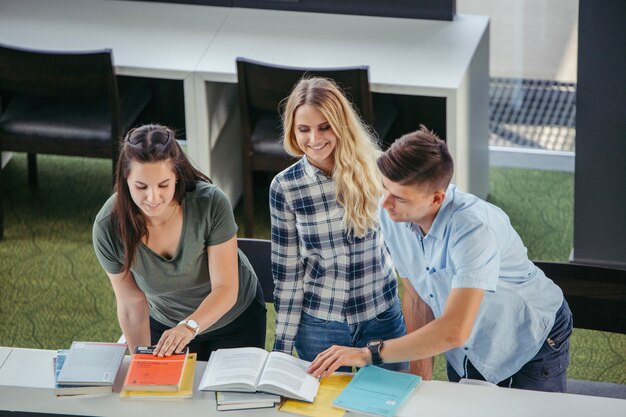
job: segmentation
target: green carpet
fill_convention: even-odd
[[[0,242],[0,346],[9,346],[54,349],[68,347],[72,340],[115,341],[120,334],[115,312],[115,300],[108,280],[95,258],[91,244],[91,226],[96,214],[111,192],[111,161],[92,159],[39,156],[39,187],[35,191],[28,188],[25,155],[16,153],[3,172],[2,190],[5,214],[5,241]],[[573,174],[496,168],[491,170],[489,200],[505,210],[526,244],[532,259],[565,261],[571,252],[573,219]],[[626,383],[626,336],[575,329],[572,339],[572,362],[568,376],[575,378]],[[266,238],[270,235],[267,206],[267,179],[260,178],[256,206],[256,237]],[[435,375],[436,379],[445,379],[444,361],[438,356]],[[243,225],[242,211],[239,205],[235,211],[238,224]],[[272,345],[273,329],[268,325],[268,347]],[[274,323],[272,310],[267,322]]]

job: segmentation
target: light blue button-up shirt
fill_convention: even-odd
[[[563,302],[563,291],[527,258],[527,250],[511,225],[508,216],[499,208],[472,195],[458,191],[454,185],[449,185],[444,201],[427,235],[423,235],[416,224],[392,222],[385,209],[380,209],[381,225],[384,237],[400,276],[409,279],[418,294],[431,308],[436,319],[441,316],[452,288],[477,288],[486,290],[470,337],[463,347],[452,349],[444,354],[459,375],[464,375],[465,355],[488,382],[497,383],[512,375],[537,354],[554,323],[555,314]]]

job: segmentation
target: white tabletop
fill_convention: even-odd
[[[6,347],[0,347],[0,368],[1,370],[6,361],[12,350],[12,348]]]
[[[53,389],[55,385],[53,359],[56,355],[56,350],[22,349],[17,348],[10,349],[2,367],[0,367],[0,391],[2,386],[10,386],[28,388],[42,388]],[[32,377],[36,374],[36,378]]]
[[[452,417],[464,416],[499,417],[538,417],[542,416],[559,417],[588,417],[596,415],[604,417],[623,417],[626,413],[626,400],[570,394],[533,391],[506,388],[478,386],[438,381],[429,381],[421,384],[399,415],[409,417],[423,416]]]
[[[274,409],[240,410],[223,414],[216,411],[214,393],[196,390],[207,362],[197,362],[193,398],[179,401],[124,400],[115,394],[91,396],[78,396],[71,398],[55,398],[51,387],[41,388],[42,384],[37,379],[47,379],[52,373],[51,359],[56,351],[14,348],[0,371],[0,410],[6,410],[91,415],[114,416],[149,415],[155,417],[183,416],[187,417],[224,415],[228,417],[249,416],[268,417],[287,415]],[[626,409],[626,400],[568,394],[541,392],[468,385],[439,381],[429,381],[421,383],[398,415],[402,417],[428,416],[515,417],[560,416],[572,417],[600,415],[604,417],[623,417]],[[23,376],[19,378],[21,386],[12,386],[6,376],[20,368]],[[117,377],[115,391],[119,391],[128,363],[128,357]],[[23,383],[29,379],[32,383]]]
[[[230,8],[161,3],[154,3],[107,0],[12,0],[0,0],[0,43],[29,48],[49,50],[85,50],[107,48],[113,49],[113,59],[117,74],[172,79],[182,79],[192,72],[230,10]]]
[[[369,65],[371,89],[377,92],[444,96],[446,91],[458,88],[488,24],[488,16],[457,16],[454,21],[440,21],[345,15],[234,8],[196,68],[196,72],[206,81],[236,83],[236,70],[235,59],[239,56],[275,64],[309,67],[334,67],[358,65]]]

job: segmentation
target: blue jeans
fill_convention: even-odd
[[[320,353],[333,345],[360,347],[365,347],[370,339],[381,339],[385,340],[400,337],[406,334],[406,329],[400,303],[396,301],[390,308],[368,321],[350,325],[345,322],[332,321],[320,319],[303,312],[301,316],[298,332],[295,341],[295,346],[298,356],[304,360],[311,361]],[[381,365],[386,369],[395,370],[408,370],[408,362]],[[351,367],[342,367],[337,370],[344,372],[352,372]]]
[[[570,339],[573,325],[572,314],[565,299],[562,305],[556,314],[555,322],[546,340],[542,345],[538,353],[517,372],[513,375],[498,383],[499,386],[540,391],[565,392],[567,387],[566,371],[570,361],[569,355]],[[486,380],[466,357],[466,374],[462,377],[473,379]],[[448,362],[447,366],[448,380],[457,382],[462,378]]]

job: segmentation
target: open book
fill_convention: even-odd
[[[305,371],[310,363],[297,358],[280,352],[268,352],[259,348],[234,348],[232,349],[219,349],[212,353],[199,386],[199,390],[220,391],[253,392],[260,391],[309,402],[313,402],[320,382]]]

